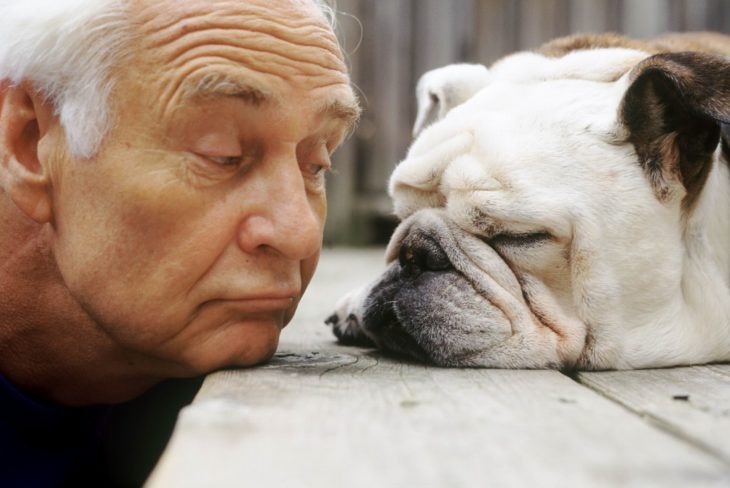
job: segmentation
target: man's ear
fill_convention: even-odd
[[[634,145],[640,161],[658,197],[663,200],[671,197],[673,181],[681,183],[686,191],[682,204],[685,210],[691,209],[703,187],[712,165],[713,154],[719,143],[724,124],[730,123],[730,63],[723,58],[701,53],[686,52],[659,54],[646,59],[635,67],[630,74],[631,82],[622,102],[620,116],[629,132],[629,139]]]
[[[26,84],[4,87],[0,110],[0,170],[4,173],[1,181],[6,192],[17,206],[21,210],[29,217],[39,223],[49,222],[53,219],[51,182],[47,161],[40,161],[38,154],[39,143],[47,130],[54,113],[51,104]]]

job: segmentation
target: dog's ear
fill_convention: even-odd
[[[418,111],[413,130],[414,139],[427,126],[443,118],[450,110],[464,102],[487,84],[489,76],[488,70],[485,66],[477,64],[454,64],[429,71],[422,75],[417,85],[416,94]]]
[[[711,168],[713,154],[719,143],[724,124],[730,123],[730,63],[722,58],[703,53],[685,52],[659,54],[648,58],[637,65],[630,74],[631,82],[620,107],[620,116],[629,133],[629,140],[634,145],[640,161],[658,197],[664,201],[671,197],[673,180],[681,183],[686,191],[682,204],[685,210],[690,210],[699,195]]]

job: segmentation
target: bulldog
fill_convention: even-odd
[[[489,66],[453,65],[424,74],[417,88],[419,107],[412,146],[390,178],[389,189],[400,224],[386,249],[386,271],[372,283],[341,298],[328,322],[341,343],[368,345],[438,365],[456,367],[618,369],[658,367],[730,360],[730,175],[728,171],[730,99],[730,37],[707,33],[638,41],[612,35],[584,35],[554,40],[536,51],[515,53]]]

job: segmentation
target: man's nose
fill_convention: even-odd
[[[239,246],[247,253],[252,254],[266,249],[273,250],[290,259],[297,260],[308,258],[320,250],[322,241],[325,207],[324,196],[320,197],[308,194],[303,177],[297,165],[295,171],[289,169],[277,172],[266,179],[262,205],[258,205],[259,211],[245,217],[239,228],[238,236]]]

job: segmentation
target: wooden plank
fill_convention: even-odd
[[[710,19],[710,4],[706,1],[691,1],[689,2],[684,2],[685,17],[684,28],[690,31],[703,30],[707,29],[708,23]]]
[[[371,50],[372,62],[367,66],[371,72],[373,92],[369,96],[371,141],[372,145],[371,158],[363,169],[363,174],[359,181],[361,190],[365,193],[383,194],[386,190],[388,178],[393,169],[403,156],[410,141],[410,128],[412,121],[409,109],[413,92],[410,85],[411,75],[412,36],[411,27],[412,10],[410,0],[390,0],[386,2],[371,2],[371,30],[364,32],[364,42]]]
[[[520,8],[519,12],[520,20],[519,26],[520,30],[520,42],[519,49],[531,50],[554,38],[569,34],[569,5],[567,0],[521,0],[519,4]]]
[[[171,444],[150,481],[149,487],[239,486],[276,487],[282,486],[355,487],[450,486],[531,486],[580,487],[625,486],[650,487],[723,486],[730,482],[728,467],[644,423],[641,419],[554,371],[449,370],[399,363],[362,350],[336,348],[326,351],[283,351],[269,365],[253,370],[229,371],[213,374],[206,381],[195,404],[183,411]]]
[[[663,429],[694,444],[730,464],[730,365],[712,365],[684,368],[612,372],[580,373],[579,380],[584,384],[613,399],[632,411],[649,419]]]
[[[620,22],[620,5],[619,0],[594,0],[590,1],[580,0],[572,0],[569,13],[570,23],[570,29],[572,33],[601,33],[611,31],[618,31]]]
[[[356,186],[357,158],[357,148],[358,138],[355,134],[339,148],[333,156],[333,174],[328,175],[327,184],[328,213],[324,239],[325,243],[332,243],[349,244],[353,243],[353,233],[352,225],[354,209],[354,197]],[[336,31],[341,44],[344,56],[350,71],[352,80],[358,80],[361,75],[360,51],[359,47],[363,36],[362,25],[358,19],[359,13],[357,0],[339,0],[337,4],[337,16]]]
[[[454,0],[447,2],[440,0],[418,0],[418,8],[414,9],[413,37],[414,35],[412,62],[411,66],[414,72],[411,88],[415,94],[415,84],[420,76],[426,71],[452,63],[465,61],[465,52],[468,44],[472,42],[473,17],[471,13],[474,6],[472,0]]]
[[[693,18],[693,24],[687,27],[691,30],[707,30],[730,33],[730,3],[726,0],[714,0],[692,1],[687,0],[687,7],[691,10]]]
[[[623,31],[628,35],[633,37],[644,38],[653,37],[663,33],[670,29],[670,5],[669,0],[624,0],[623,11]]]
[[[376,277],[384,267],[381,248],[367,251],[325,250],[318,271],[294,321],[284,330],[279,354],[269,364],[257,368],[219,372],[208,377],[194,403],[182,412],[170,444],[148,483],[149,487],[245,486],[268,487],[293,486],[390,488],[406,486],[441,487],[501,486],[582,487],[646,487],[727,486],[730,482],[729,465],[657,428],[616,403],[554,371],[519,371],[442,369],[395,361],[370,350],[338,346],[322,321],[343,293]],[[728,376],[730,372],[720,368],[715,374]]]
[[[513,52],[518,48],[519,21],[518,12],[519,3],[512,0],[483,0],[478,2],[476,19],[477,59],[484,64],[489,65],[506,54]]]

